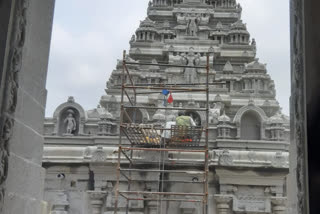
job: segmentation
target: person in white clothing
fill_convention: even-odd
[[[164,128],[167,129],[171,129],[172,124],[173,125],[176,125],[175,116],[173,115],[169,115],[167,118],[166,124],[165,124]],[[166,141],[167,140],[171,138],[171,130],[164,130],[162,133],[162,139],[163,137]]]

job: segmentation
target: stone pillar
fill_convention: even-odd
[[[273,214],[284,214],[288,213],[286,211],[287,198],[283,197],[272,197],[271,199]]]
[[[106,195],[107,197],[107,192],[103,191],[89,191],[87,192],[90,198],[90,202],[92,210],[92,214],[100,214],[102,213],[102,209],[105,199]]]
[[[252,88],[255,92],[257,88],[256,85],[256,80],[254,79],[250,80],[252,81]]]
[[[230,92],[233,92],[234,90],[234,83],[235,85],[234,81],[230,81]]]
[[[245,88],[245,90],[248,89],[248,80],[246,79],[244,80],[245,86],[244,90]]]
[[[146,40],[150,40],[150,32],[147,32],[146,35]]]
[[[7,214],[11,213],[18,214],[40,214],[44,205],[43,198],[45,171],[42,167],[43,140],[43,126],[47,92],[45,87],[47,74],[48,62],[54,6],[54,0],[49,0],[45,1],[31,0],[26,1],[20,0],[5,0],[0,2],[0,108],[0,208],[0,213]]]
[[[231,207],[230,202],[232,201],[233,197],[230,195],[214,195],[214,198],[216,202],[217,212],[217,214],[229,214],[231,210]]]
[[[261,84],[261,79],[258,79],[257,82],[257,88],[256,86],[257,90],[258,91],[262,89]]]
[[[58,192],[57,196],[54,201],[52,207],[52,209],[51,214],[68,214],[69,203],[67,199],[67,195],[62,191],[60,192]]]
[[[268,91],[268,81],[266,80],[264,80],[264,90],[267,91]]]

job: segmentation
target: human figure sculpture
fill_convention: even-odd
[[[131,38],[130,43],[135,42],[135,38],[136,40],[134,33]]]
[[[251,45],[254,46],[256,46],[256,42],[254,38],[253,37]]]
[[[194,53],[192,49],[190,49],[190,50],[187,56],[186,57],[183,53],[181,56],[181,62],[183,65],[192,66],[190,67],[191,68],[186,68],[184,72],[185,79],[187,83],[193,83],[195,82],[197,77],[196,73],[196,69],[192,68],[191,67],[194,66],[199,65],[200,63],[200,54],[196,55]]]
[[[192,36],[197,36],[198,30],[198,26],[197,24],[198,20],[196,19],[190,19],[188,22],[186,34]]]
[[[72,113],[69,113],[67,117],[65,118],[64,123],[67,124],[66,130],[66,134],[72,134],[72,131],[73,133],[76,129],[76,121]]]
[[[220,103],[214,103],[213,106],[214,107],[209,110],[209,119],[210,123],[216,123],[218,122],[218,118],[221,114],[221,111],[222,107]]]

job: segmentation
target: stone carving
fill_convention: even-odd
[[[75,100],[73,96],[69,96],[67,102],[70,103],[75,103]]]
[[[213,104],[213,109],[212,107],[209,111],[209,122],[215,124],[219,123],[218,122],[218,119],[221,114],[221,111],[223,107],[223,104],[220,102],[218,102]]]
[[[74,115],[74,111],[70,109],[70,110],[66,111],[68,112],[68,116],[65,118],[64,123],[65,125],[66,123],[66,134],[68,135],[72,135],[75,130],[76,130],[77,126],[76,120],[75,119],[73,115]]]
[[[18,75],[21,69],[22,59],[22,52],[24,45],[25,41],[26,27],[27,24],[26,19],[26,12],[27,8],[28,0],[17,0],[15,6],[14,11],[12,15],[13,19],[13,24],[10,41],[9,47],[10,51],[8,55],[7,68],[6,73],[5,77],[6,77],[4,88],[4,98],[0,105],[2,106],[0,114],[1,115],[0,120],[1,127],[0,128],[0,196],[0,213],[2,213],[5,191],[4,185],[7,177],[8,167],[8,160],[9,152],[8,150],[14,124],[13,116],[15,112],[17,104],[18,88],[19,87],[18,80]]]
[[[270,208],[270,201],[266,200],[267,199],[263,196],[251,195],[239,195],[237,196],[236,196],[233,202],[233,210],[237,212],[243,212],[266,213],[270,213],[271,209]]]
[[[107,154],[103,149],[103,147],[99,147],[92,153],[92,157],[91,162],[105,162],[107,159]]]
[[[223,150],[222,153],[219,154],[219,165],[228,166],[233,165],[233,158],[230,153],[229,150]]]
[[[107,197],[107,192],[103,191],[89,191],[87,192],[89,196],[91,201],[92,213],[93,214],[101,214],[102,210],[102,208],[106,195]]]
[[[272,197],[271,200],[272,205],[273,205],[272,209],[274,214],[281,214],[286,213],[287,199],[284,197]]]
[[[182,65],[192,66],[196,66],[200,64],[201,60],[200,58],[200,54],[195,54],[193,48],[190,48],[189,51],[188,55],[182,54],[181,53],[181,58],[180,60]],[[196,69],[192,68],[186,68],[184,71],[184,73],[185,79],[187,83],[194,83],[197,77],[197,74]]]
[[[90,157],[91,151],[90,147],[88,147],[84,150],[84,154],[83,155],[85,159],[88,159]]]
[[[248,111],[254,111],[259,114],[259,115],[262,119],[263,122],[268,120],[268,118],[265,112],[264,111],[264,110],[257,106],[253,105],[246,105],[248,106],[243,106],[243,107],[239,109],[235,116],[233,120],[233,123],[240,123],[240,121],[242,117],[242,115]]]
[[[276,152],[276,153],[271,163],[272,166],[275,167],[287,167],[286,159],[283,155],[282,152]]]
[[[214,195],[214,198],[216,202],[217,206],[217,214],[226,214],[230,213],[231,209],[230,201],[231,202],[233,198],[233,196],[231,195]]]
[[[129,43],[131,44],[131,43],[135,42],[135,38],[136,40],[134,33],[131,38]]]
[[[251,44],[252,46],[256,46],[256,42],[254,38],[253,37]]]
[[[251,163],[254,163],[257,159],[257,153],[253,151],[250,151],[248,154],[248,158]]]
[[[61,191],[60,193],[59,191],[56,197],[54,202],[53,203],[51,214],[68,214],[67,208],[68,210],[69,206],[69,203],[67,199],[67,195],[63,192]]]
[[[185,18],[187,22],[186,35],[191,36],[197,36],[198,32],[199,28],[198,30],[198,25],[201,20],[201,17],[200,16],[196,16],[195,14],[190,15],[189,13]]]

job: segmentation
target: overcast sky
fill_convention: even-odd
[[[87,0],[56,0],[56,4],[51,47],[47,85],[48,92],[46,116],[51,117],[56,107],[67,100],[67,96],[74,96],[76,101],[83,106],[86,110],[94,108],[98,105],[100,98],[105,92],[106,82],[116,65],[117,59],[122,58],[122,51],[129,48],[129,41],[139,24],[146,16],[148,0],[91,0],[89,4]],[[275,81],[276,85],[277,96],[284,113],[289,114],[290,79],[289,38],[289,0],[238,0],[243,8],[242,20],[246,23],[252,38],[256,38],[258,51],[257,56],[262,63],[267,63],[268,72]]]

